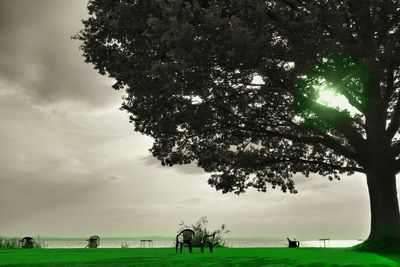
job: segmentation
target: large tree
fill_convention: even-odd
[[[81,47],[86,61],[92,63],[99,72],[115,79],[114,88],[126,90],[122,108],[128,111],[136,130],[155,139],[151,153],[165,165],[195,163],[212,174],[208,183],[224,193],[228,192],[243,193],[247,187],[253,187],[265,192],[269,184],[272,188],[279,187],[285,192],[296,193],[292,178],[295,173],[309,174],[314,173],[333,178],[358,172],[365,173],[369,191],[371,212],[371,230],[366,245],[398,242],[400,238],[400,218],[396,187],[396,175],[400,170],[400,142],[397,137],[400,124],[400,1],[394,0],[202,0],[89,0],[88,7],[90,17],[83,21],[84,27],[75,37],[83,42]],[[311,77],[321,86],[337,86],[344,89],[340,91],[358,111],[357,115],[351,116],[348,110],[330,106],[307,94]],[[311,108],[313,100],[319,108]]]

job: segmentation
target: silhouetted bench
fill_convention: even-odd
[[[99,246],[100,242],[100,237],[98,236],[91,236],[91,238],[90,236],[88,240],[87,238],[88,244],[86,247],[91,248],[97,248]]]
[[[180,244],[180,253],[182,253],[183,248],[183,244],[188,244],[190,254],[191,252],[192,254],[192,240],[195,233],[192,229],[183,229],[176,237],[176,254],[178,251],[178,247]]]
[[[34,240],[32,237],[25,237],[20,240],[19,241],[19,246],[22,248],[33,248],[34,246],[35,241]]]
[[[201,241],[201,253],[204,253],[204,248],[207,244],[209,246],[210,252],[211,253],[213,253],[214,241],[216,233],[215,232],[212,234],[208,235],[204,235]]]
[[[300,242],[295,240],[293,241],[288,238],[287,239],[289,243],[288,244],[289,249],[290,248],[299,248],[300,244]]]

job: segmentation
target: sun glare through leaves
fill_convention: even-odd
[[[355,119],[361,117],[368,108],[372,95],[371,84],[372,76],[368,69],[359,61],[352,57],[342,54],[333,54],[319,60],[309,68],[309,70],[300,77],[297,86],[297,90],[294,95],[294,110],[295,112],[294,121],[320,131],[328,131],[341,124],[350,123]]]
[[[318,103],[337,110],[349,112],[352,117],[356,115],[361,115],[361,112],[351,105],[348,99],[343,95],[335,91],[335,89],[330,87],[329,86],[325,84],[326,85],[322,85],[314,86],[314,87],[318,94],[316,102]]]

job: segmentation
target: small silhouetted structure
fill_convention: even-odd
[[[326,245],[326,241],[329,241],[327,242],[329,247],[330,247],[330,239],[328,238],[321,238],[323,239],[319,239],[319,243],[320,247],[322,247],[322,243],[323,243],[323,247],[325,248],[327,247]]]
[[[22,248],[33,248],[34,246],[35,241],[34,240],[32,237],[25,237],[20,240],[19,241],[19,246]]]
[[[190,254],[191,252],[192,254],[192,240],[195,233],[192,229],[183,229],[176,237],[176,254],[178,251],[178,247],[180,244],[180,253],[182,253],[183,247],[183,243],[188,244]]]
[[[100,237],[98,236],[91,236],[91,238],[90,236],[88,240],[87,238],[88,244],[86,247],[91,248],[97,248],[99,246],[100,242]]]
[[[148,248],[152,248],[153,246],[153,240],[141,240],[140,248],[141,246],[141,248],[145,248],[146,247],[146,243],[148,244]]]
[[[290,248],[299,248],[300,244],[300,242],[295,240],[294,238],[294,241],[293,241],[288,238],[287,239],[289,243],[288,244],[289,249]]]
[[[208,235],[204,235],[201,241],[201,253],[204,253],[204,248],[207,244],[210,250],[210,253],[213,253],[214,243],[214,241],[216,233],[215,232],[212,234]]]

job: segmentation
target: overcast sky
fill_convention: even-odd
[[[126,113],[119,110],[122,93],[111,89],[111,79],[99,75],[91,66],[83,62],[78,41],[69,38],[81,28],[81,19],[87,15],[85,0],[0,0],[0,225],[0,235],[13,236],[86,236],[94,234],[102,236],[174,236],[181,220],[191,224],[201,216],[208,216],[211,229],[216,228],[224,222],[232,232],[229,237],[262,237],[268,239],[283,239],[287,236],[299,239],[315,239],[327,237],[334,239],[351,239],[366,238],[369,232],[369,204],[365,178],[359,174],[331,182],[326,178],[314,176],[307,179],[301,176],[294,177],[299,193],[295,195],[285,194],[278,189],[262,193],[251,190],[240,196],[218,192],[207,184],[208,174],[194,166],[178,167],[163,167],[148,153],[152,143],[151,138],[135,133]]]

